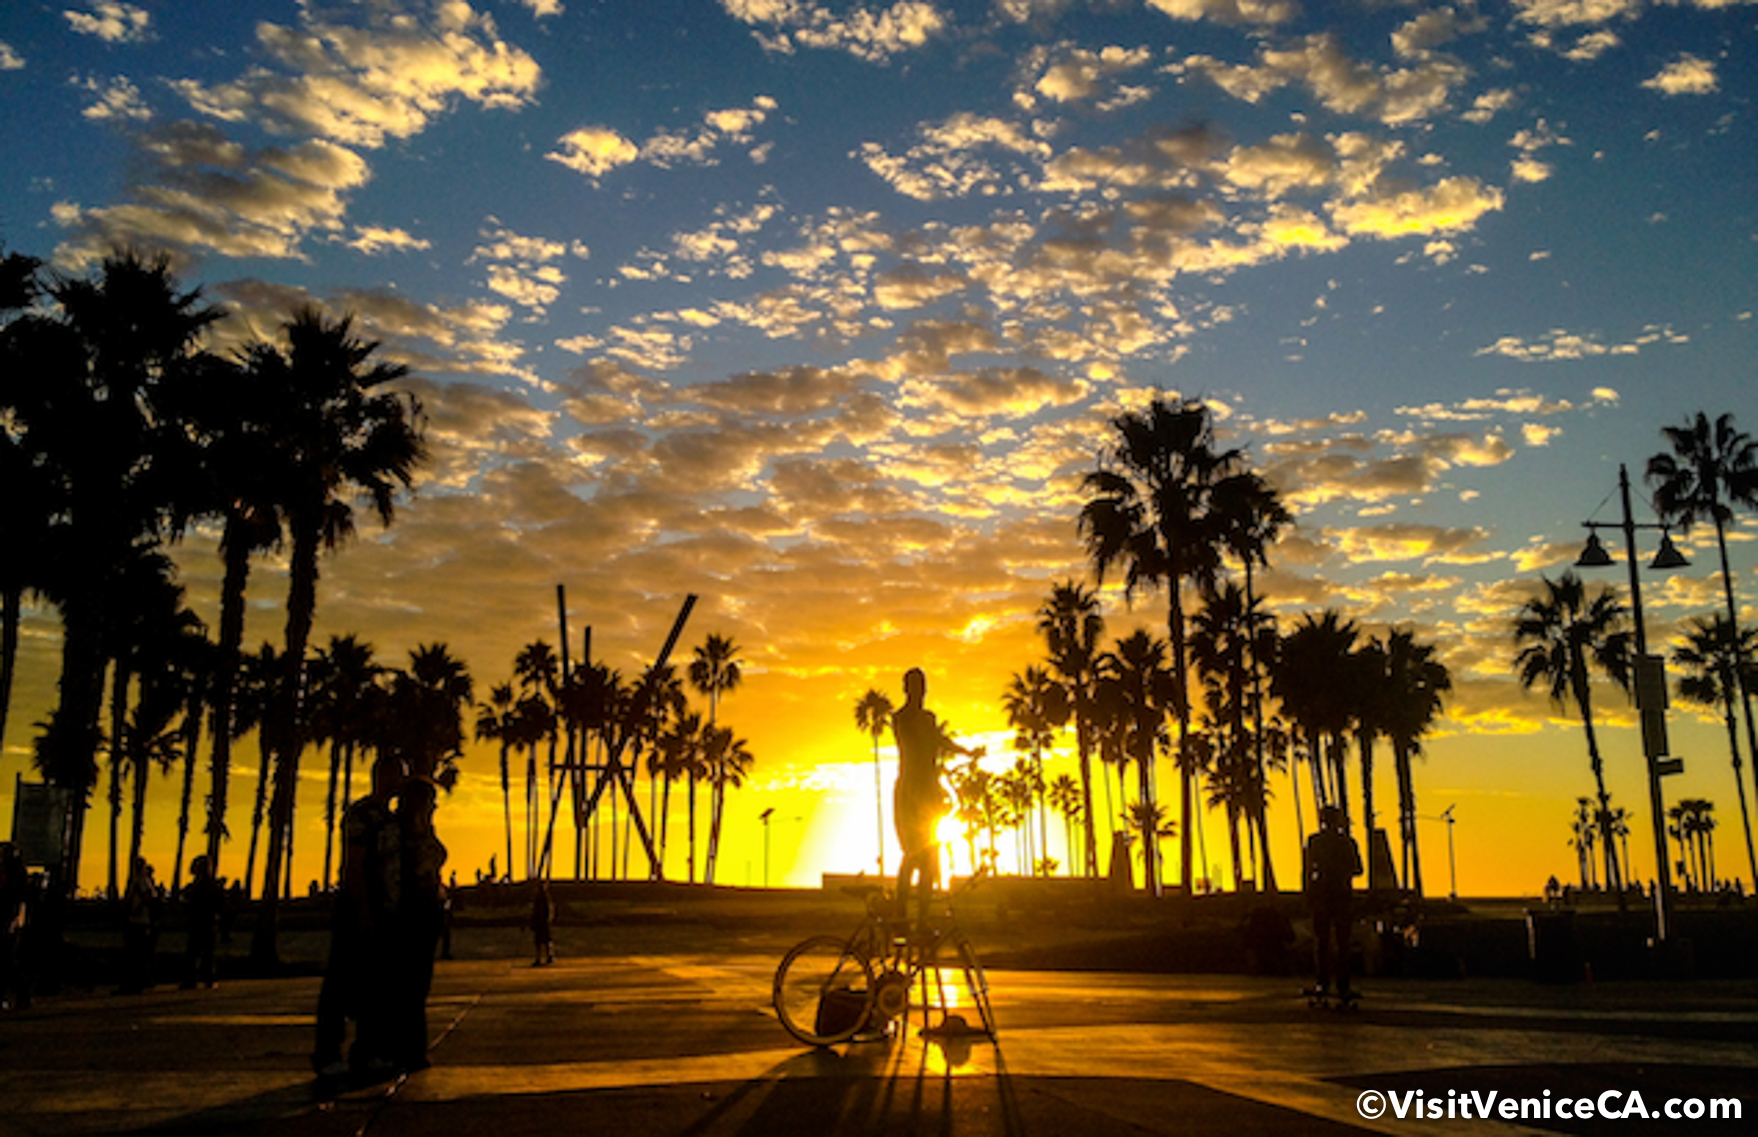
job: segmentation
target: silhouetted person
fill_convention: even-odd
[[[436,952],[444,921],[441,871],[448,853],[435,834],[432,821],[437,797],[435,783],[425,778],[407,780],[399,796],[396,817],[400,840],[401,874],[398,904],[395,969],[390,988],[394,1000],[390,1059],[400,1070],[411,1071],[428,1067],[425,1004],[431,987]]]
[[[530,925],[534,942],[534,966],[545,966],[554,963],[554,953],[552,931],[555,909],[547,881],[539,880],[534,897],[530,917]]]
[[[32,884],[22,857],[14,843],[0,843],[0,1009],[27,1009],[30,1005],[30,981],[27,937],[32,904]]]
[[[151,986],[156,943],[159,900],[153,869],[144,858],[135,858],[124,896],[125,919],[123,973],[117,994],[139,994]]]
[[[892,726],[899,756],[899,770],[894,789],[894,816],[896,829],[904,854],[897,881],[896,908],[899,918],[909,919],[909,898],[913,886],[919,889],[918,920],[925,923],[932,892],[939,879],[937,824],[950,810],[953,802],[941,784],[941,756],[948,752],[980,757],[981,751],[962,747],[951,740],[934,714],[925,708],[926,674],[919,668],[912,668],[904,674],[905,703],[893,713]]]
[[[452,938],[455,909],[457,905],[457,884],[456,875],[454,871],[441,889],[441,900],[442,920],[439,945],[439,959],[450,961],[453,957]]]
[[[1353,879],[1361,875],[1363,868],[1357,844],[1348,833],[1344,813],[1332,805],[1320,810],[1320,829],[1308,841],[1306,852],[1306,894],[1312,916],[1316,957],[1316,989],[1322,992],[1334,989],[1340,997],[1352,994],[1349,966],[1352,921]]]
[[[219,920],[224,901],[224,894],[212,871],[207,855],[198,855],[190,864],[191,879],[184,892],[187,922],[184,989],[215,986],[215,959]]]
[[[390,1062],[386,1028],[387,984],[392,973],[397,895],[401,873],[399,829],[390,807],[405,777],[400,759],[384,754],[373,766],[371,791],[347,807],[343,814],[340,882],[334,901],[329,958],[319,998],[312,1065],[321,1077],[338,1077],[351,1071],[365,1073]],[[341,1053],[350,1017],[356,1024],[355,1043],[345,1064]]]

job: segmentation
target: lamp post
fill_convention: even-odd
[[[1450,892],[1450,899],[1457,900],[1458,895],[1457,888],[1455,847],[1454,842],[1455,804],[1450,805],[1440,816],[1447,824],[1448,847],[1449,851]]]
[[[1577,568],[1608,567],[1615,562],[1598,539],[1597,529],[1614,528],[1623,530],[1630,587],[1637,659],[1635,697],[1642,728],[1643,750],[1646,761],[1657,870],[1655,898],[1656,940],[1663,943],[1668,939],[1671,878],[1665,831],[1665,814],[1661,777],[1683,771],[1683,760],[1667,757],[1668,745],[1665,720],[1667,705],[1664,658],[1648,653],[1635,548],[1636,529],[1661,530],[1661,545],[1649,568],[1667,570],[1689,566],[1689,561],[1677,550],[1663,524],[1636,524],[1632,517],[1629,480],[1626,467],[1620,463],[1619,482],[1622,516],[1619,522],[1582,522],[1590,531],[1587,544],[1576,563]]]
[[[764,867],[763,882],[765,890],[769,887],[770,849],[769,828],[774,808],[767,808],[758,816],[763,826],[764,842]]]

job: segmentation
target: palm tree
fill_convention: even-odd
[[[304,724],[305,653],[316,608],[319,551],[338,548],[353,532],[352,498],[367,500],[387,527],[394,518],[397,491],[412,488],[415,470],[425,457],[420,406],[413,396],[389,392],[385,387],[407,375],[407,368],[373,357],[379,345],[355,336],[351,316],[330,320],[313,306],[300,310],[284,326],[286,347],[261,342],[248,349],[246,367],[265,378],[267,390],[285,393],[284,405],[277,407],[276,460],[289,473],[284,515],[291,541],[283,671],[276,714],[277,756],[266,865],[269,881],[281,873],[285,833],[291,829]],[[275,961],[279,896],[268,888],[252,949],[252,958],[263,963]]]
[[[1735,428],[1732,414],[1719,415],[1712,426],[1703,411],[1682,426],[1662,428],[1673,453],[1660,453],[1649,459],[1645,477],[1654,490],[1656,511],[1687,534],[1698,521],[1712,521],[1716,533],[1728,630],[1732,634],[1739,626],[1739,613],[1734,597],[1725,531],[1734,521],[1733,507],[1758,508],[1758,442]],[[1758,795],[1758,727],[1754,720],[1749,687],[1743,684],[1740,691],[1749,752],[1753,757],[1754,792]]]
[[[1305,614],[1282,640],[1272,689],[1287,714],[1304,735],[1313,778],[1315,802],[1320,806],[1333,803],[1349,816],[1346,770],[1347,750],[1343,737],[1351,722],[1351,686],[1346,679],[1358,633],[1356,625],[1331,608],[1317,615]]]
[[[510,804],[510,777],[509,750],[516,738],[515,717],[516,698],[511,682],[495,686],[491,691],[488,702],[479,704],[474,736],[480,740],[492,740],[499,743],[499,769],[503,801],[507,869],[510,874],[514,866],[512,816]]]
[[[272,766],[272,706],[274,702],[277,678],[281,672],[279,656],[273,645],[265,641],[257,652],[242,656],[235,695],[235,713],[232,724],[236,739],[254,730],[258,737],[259,767],[256,780],[246,867],[241,879],[248,897],[253,886],[260,831],[265,820]]]
[[[1064,773],[1056,776],[1048,786],[1046,796],[1051,806],[1063,818],[1065,827],[1065,845],[1070,859],[1071,875],[1075,871],[1074,864],[1077,853],[1075,830],[1076,823],[1085,821],[1082,814],[1084,802],[1082,786],[1069,774]],[[1090,872],[1091,862],[1087,862],[1079,868],[1083,875]]]
[[[448,790],[456,783],[464,739],[463,714],[473,699],[474,683],[466,664],[452,655],[446,643],[421,644],[410,651],[408,670],[394,674],[390,690],[391,726],[389,751],[402,756],[410,776],[429,780]]]
[[[1386,640],[1386,706],[1389,712],[1383,725],[1393,749],[1399,796],[1399,826],[1402,854],[1402,878],[1405,887],[1419,895],[1423,894],[1416,822],[1417,812],[1411,760],[1422,753],[1421,740],[1443,708],[1443,695],[1453,686],[1447,667],[1434,657],[1435,645],[1417,643],[1413,629],[1391,629]]]
[[[1149,848],[1176,835],[1178,827],[1176,821],[1166,817],[1165,807],[1158,803],[1137,800],[1129,803],[1124,816],[1125,825],[1135,841],[1143,847],[1144,868],[1150,857]]]
[[[1356,734],[1360,762],[1363,800],[1363,825],[1367,840],[1368,881],[1370,889],[1383,887],[1388,883],[1381,878],[1375,853],[1376,823],[1374,772],[1374,743],[1385,731],[1385,722],[1395,711],[1390,704],[1387,684],[1389,663],[1386,646],[1378,640],[1369,639],[1352,652],[1345,673]]]
[[[704,724],[699,714],[693,713],[678,714],[658,741],[658,748],[663,755],[662,772],[664,779],[660,819],[660,859],[663,866],[669,831],[669,804],[672,787],[678,780],[689,779],[692,785],[701,767],[701,753]],[[694,883],[693,802],[691,812],[692,844],[688,879]]]
[[[1203,607],[1194,617],[1191,644],[1192,661],[1202,682],[1212,724],[1216,780],[1211,786],[1211,804],[1225,805],[1236,885],[1244,879],[1237,825],[1242,816],[1255,822],[1261,813],[1260,729],[1247,728],[1248,714],[1261,724],[1261,712],[1255,712],[1252,640],[1261,623],[1243,591],[1229,581],[1208,592]]]
[[[1689,702],[1721,708],[1729,745],[1737,800],[1740,807],[1749,867],[1754,881],[1758,881],[1758,855],[1755,851],[1750,815],[1740,771],[1742,764],[1736,724],[1735,701],[1741,660],[1750,656],[1758,637],[1758,629],[1744,628],[1736,632],[1728,625],[1725,615],[1718,614],[1712,618],[1697,617],[1688,624],[1684,644],[1674,649],[1673,660],[1685,671],[1677,685],[1679,697]]]
[[[885,861],[885,838],[882,773],[879,749],[880,739],[891,724],[894,707],[889,697],[876,689],[869,689],[857,702],[855,708],[856,726],[872,740],[874,762],[878,848],[878,872],[881,877],[886,876]]]
[[[1569,843],[1576,851],[1582,891],[1592,890],[1594,882],[1592,867],[1592,849],[1596,839],[1594,813],[1590,799],[1582,797],[1577,799],[1577,807],[1572,819],[1572,836]]]
[[[724,807],[726,790],[741,788],[754,762],[747,740],[735,737],[730,727],[709,727],[705,734],[703,748],[703,766],[711,788],[712,804],[705,883],[714,884],[725,811]]]
[[[1216,449],[1211,411],[1201,401],[1155,397],[1144,412],[1124,412],[1112,420],[1114,443],[1101,455],[1099,468],[1085,476],[1084,487],[1089,495],[1078,522],[1099,582],[1114,564],[1124,567],[1126,598],[1142,588],[1165,587],[1168,599],[1168,627],[1180,744],[1191,723],[1182,589],[1187,581],[1205,585],[1216,577],[1225,530],[1214,496],[1216,484],[1239,468],[1242,452]],[[1187,895],[1192,884],[1191,829],[1194,784],[1188,772],[1181,773],[1181,877]],[[1161,887],[1157,842],[1147,842],[1145,850],[1148,889],[1157,895]],[[1150,775],[1143,801],[1155,802]]]
[[[0,484],[8,487],[0,499],[0,544],[10,551],[0,559],[0,755],[5,754],[5,738],[18,649],[23,595],[42,579],[24,550],[40,549],[47,538],[51,487],[45,482],[22,442],[7,430],[0,430]],[[24,366],[22,349],[11,333],[12,317],[32,305],[40,291],[37,275],[42,262],[23,254],[9,253],[0,258],[0,315],[7,319],[0,327],[0,373],[15,374]]]
[[[1084,823],[1084,863],[1087,874],[1097,873],[1097,841],[1092,800],[1091,758],[1095,743],[1097,661],[1105,624],[1095,592],[1070,580],[1053,585],[1049,599],[1038,609],[1038,628],[1045,638],[1050,663],[1068,696],[1072,720],[1075,725],[1080,777],[1081,812]]]
[[[1101,657],[1101,684],[1109,689],[1101,698],[1116,701],[1122,726],[1123,751],[1137,764],[1139,796],[1137,800],[1146,810],[1160,807],[1152,798],[1151,789],[1155,754],[1165,733],[1167,714],[1180,699],[1177,678],[1166,662],[1167,644],[1140,629],[1115,644],[1113,650]],[[1143,854],[1146,867],[1158,863],[1158,850],[1146,849]]]
[[[542,701],[551,713],[550,728],[546,735],[549,743],[547,767],[543,784],[548,795],[554,797],[557,749],[561,725],[558,695],[560,680],[560,662],[554,648],[544,640],[538,639],[522,648],[515,658],[514,672],[524,699]],[[537,793],[534,768],[528,768],[527,787],[527,811],[541,816],[542,796]]]
[[[161,393],[200,358],[199,343],[220,310],[201,304],[199,291],[180,292],[165,257],[149,260],[129,251],[107,256],[91,278],[52,278],[44,288],[56,306],[15,319],[6,326],[6,366],[0,369],[0,399],[11,444],[20,447],[39,477],[24,488],[29,500],[51,503],[36,570],[62,620],[60,695],[37,743],[38,763],[49,781],[68,790],[71,798],[63,887],[76,890],[87,804],[96,779],[105,665],[105,628],[119,594],[115,581],[138,545],[158,539],[168,514],[165,454],[182,442],[182,425],[160,405]]]
[[[1257,790],[1251,804],[1258,842],[1262,853],[1262,887],[1270,893],[1279,891],[1267,832],[1266,747],[1263,688],[1264,674],[1277,657],[1279,645],[1272,616],[1262,611],[1255,585],[1255,567],[1268,565],[1268,549],[1293,518],[1272,486],[1254,471],[1245,470],[1224,478],[1215,486],[1215,508],[1225,548],[1242,566],[1244,578],[1244,610],[1247,618],[1248,664],[1253,725],[1252,755]]]
[[[1068,721],[1071,707],[1067,693],[1044,668],[1033,665],[1013,677],[1003,697],[1003,705],[1016,732],[1013,744],[1015,748],[1030,753],[1034,770],[1033,781],[1038,795],[1039,847],[1048,854],[1047,813],[1044,800],[1043,751],[1054,743],[1055,730]]]
[[[689,683],[709,700],[708,726],[717,725],[717,710],[720,697],[738,687],[742,679],[737,645],[729,638],[711,632],[703,644],[696,648],[688,670]],[[693,769],[689,783],[690,881],[695,880],[696,846],[696,784],[701,770]],[[712,881],[713,859],[716,851],[711,840],[704,870],[704,880]],[[717,816],[721,808],[721,793],[711,786],[711,816]]]
[[[1631,680],[1631,632],[1622,628],[1628,613],[1608,587],[1589,600],[1580,578],[1568,570],[1558,580],[1542,577],[1545,593],[1524,603],[1512,624],[1513,639],[1518,649],[1513,666],[1524,690],[1543,683],[1554,706],[1561,707],[1572,698],[1581,717],[1596,786],[1607,887],[1622,891],[1617,852],[1609,831],[1610,797],[1605,785],[1603,763],[1594,726],[1589,667],[1595,668],[1628,693]]]

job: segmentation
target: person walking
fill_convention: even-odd
[[[1354,998],[1350,976],[1350,947],[1352,924],[1353,880],[1364,872],[1357,842],[1348,834],[1345,813],[1333,805],[1320,810],[1320,829],[1308,841],[1306,851],[1306,895],[1312,918],[1316,960],[1315,993],[1322,996],[1334,989],[1337,996],[1346,1000]]]
[[[32,1001],[26,941],[31,905],[31,884],[26,866],[16,845],[11,842],[0,842],[0,1009],[27,1009]]]
[[[539,880],[533,902],[530,917],[530,926],[533,934],[535,958],[533,966],[546,966],[554,963],[554,949],[552,935],[555,907],[547,881]]]
[[[219,920],[224,895],[212,872],[210,859],[204,854],[195,857],[190,866],[191,879],[184,893],[187,929],[186,937],[184,990],[199,986],[215,988],[215,959]]]
[[[159,900],[153,868],[144,858],[135,858],[125,893],[125,919],[123,977],[117,993],[129,995],[142,993],[152,985],[152,974],[156,947]]]

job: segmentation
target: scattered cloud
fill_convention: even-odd
[[[349,247],[368,256],[388,252],[405,252],[431,249],[431,241],[420,239],[399,228],[389,228],[374,226],[357,226],[354,230],[354,237],[344,243]]]
[[[150,36],[151,17],[147,11],[134,5],[106,0],[101,0],[86,11],[67,9],[61,14],[76,32],[96,37],[110,43],[140,43]]]
[[[924,46],[931,38],[948,29],[948,17],[929,0],[899,0],[888,7],[876,8],[859,5],[818,3],[814,0],[719,0],[728,14],[760,30],[753,33],[767,50],[786,54],[802,48],[844,51],[870,62],[885,63],[894,55]]]
[[[90,78],[77,84],[84,90],[96,96],[96,100],[86,107],[81,115],[95,121],[144,121],[152,118],[152,113],[142,101],[139,88],[125,77],[116,77],[105,83]]]
[[[1552,329],[1540,338],[1528,340],[1518,336],[1503,336],[1493,343],[1477,349],[1475,354],[1480,356],[1494,354],[1528,362],[1579,360],[1604,356],[1635,355],[1645,348],[1657,344],[1677,345],[1689,342],[1689,336],[1675,331],[1669,325],[1648,325],[1641,334],[1626,342],[1607,344],[1598,335],[1573,333],[1563,329]]]
[[[1709,94],[1718,90],[1718,81],[1714,64],[1689,53],[1682,53],[1654,76],[1643,82],[1642,86],[1668,96]]]
[[[0,71],[19,70],[26,66],[26,60],[13,48],[7,43],[0,41]]]

